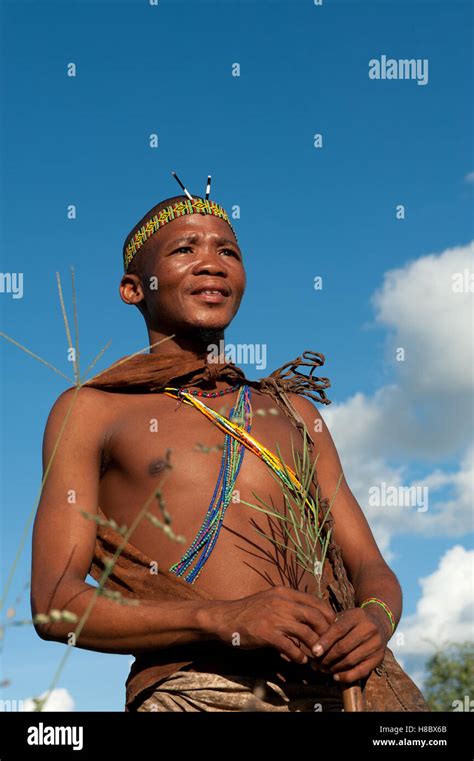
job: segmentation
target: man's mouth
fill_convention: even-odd
[[[228,294],[223,293],[222,291],[216,290],[206,290],[208,289],[191,294],[192,295],[201,299],[208,302],[215,303],[220,303],[224,301],[228,298]]]
[[[209,280],[205,284],[203,283],[195,288],[190,294],[199,298],[203,301],[210,303],[222,303],[229,297],[231,292],[229,286],[222,282]]]

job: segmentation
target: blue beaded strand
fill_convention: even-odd
[[[237,441],[229,434],[225,434],[224,446],[219,475],[209,507],[198,533],[180,561],[172,566],[169,570],[180,577],[184,575],[197,556],[201,552],[194,568],[183,578],[192,584],[197,579],[212,551],[216,543],[225,515],[226,510],[231,500],[234,485],[240,469],[246,449],[244,445]],[[245,422],[243,427],[250,433],[251,422],[250,387],[244,384],[240,389],[236,402],[230,413],[230,420],[237,411],[239,419],[243,413]]]

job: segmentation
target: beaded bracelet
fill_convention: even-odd
[[[395,620],[393,614],[388,606],[383,601],[378,598],[374,597],[370,597],[363,601],[359,607],[363,608],[368,605],[373,603],[377,604],[383,608],[389,619],[391,624],[392,630],[392,635],[396,627]]]

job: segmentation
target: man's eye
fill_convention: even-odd
[[[230,254],[235,257],[239,259],[240,258],[237,252],[232,249],[223,249],[222,251]],[[189,246],[181,246],[174,251],[177,252],[186,251],[190,251],[193,249]]]
[[[239,258],[239,256],[236,251],[235,251],[231,249],[223,249],[223,251],[229,252],[229,253],[237,258]]]

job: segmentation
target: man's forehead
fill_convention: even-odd
[[[214,239],[220,243],[226,243],[238,245],[232,230],[228,224],[224,220],[208,215],[194,215],[174,220],[157,232],[155,238],[157,242],[169,244],[183,240],[196,241],[203,239]]]

